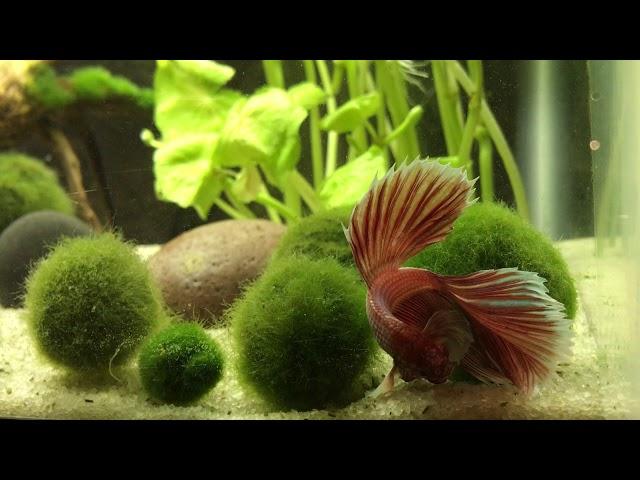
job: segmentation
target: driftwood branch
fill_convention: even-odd
[[[49,133],[54,144],[60,156],[70,193],[77,201],[80,208],[80,216],[98,232],[103,231],[103,227],[99,219],[90,204],[83,183],[80,162],[67,137],[62,131],[54,127],[49,127]]]

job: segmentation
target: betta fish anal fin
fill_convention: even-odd
[[[442,284],[442,290],[461,308],[471,325],[475,341],[460,365],[480,380],[498,383],[512,383],[526,392],[531,392],[535,385],[546,378],[553,370],[556,364],[568,356],[571,344],[570,324],[564,313],[564,306],[549,296],[543,279],[534,273],[511,268],[486,270],[463,276],[438,276]]]
[[[352,250],[356,265],[367,285],[371,285],[376,276],[384,269],[396,268],[429,245],[443,240],[464,208],[472,203],[473,185],[475,181],[469,181],[462,169],[458,169],[429,160],[416,160],[395,170],[393,166],[381,180],[374,181],[368,192],[353,210],[348,227],[344,231]]]

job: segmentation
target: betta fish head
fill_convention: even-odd
[[[404,356],[395,358],[395,362],[402,379],[407,382],[419,378],[425,378],[430,382],[436,384],[444,383],[450,375],[456,363],[450,361],[450,356],[445,344],[435,343],[424,341],[418,341],[414,346],[413,351]]]

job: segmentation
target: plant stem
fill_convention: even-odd
[[[285,88],[284,73],[283,74],[282,62],[279,60],[263,60],[262,63],[266,79],[268,85],[279,88]]]
[[[215,202],[216,206],[217,206],[229,216],[234,219],[245,219],[246,217],[226,202],[219,197]]]
[[[319,109],[315,107],[310,110],[310,137],[311,145],[312,167],[314,187],[318,191],[324,179],[321,136]],[[314,84],[317,83],[315,68],[312,60],[304,60],[303,64],[307,81]]]
[[[481,106],[481,102],[483,95],[483,82],[482,67],[478,60],[473,61],[469,60],[469,68],[473,71],[474,83],[473,89],[470,95],[467,120],[463,131],[458,154],[460,164],[465,167],[469,178],[474,178],[473,167],[470,155],[474,137],[480,116]]]
[[[517,164],[509,146],[499,125],[485,99],[481,101],[481,119],[489,134],[502,160],[513,190],[515,198],[517,211],[524,219],[529,220],[529,211],[522,179]],[[451,71],[464,90],[469,94],[473,88],[473,83],[459,63],[456,61],[451,61]]]
[[[324,60],[317,60],[316,63],[323,88],[327,95],[327,112],[330,114],[336,110],[336,102],[327,65]],[[337,152],[338,142],[337,132],[330,131],[327,136],[327,146],[325,170],[325,176],[328,177],[335,171],[337,163]]]
[[[300,217],[296,213],[292,211],[284,204],[273,197],[265,190],[256,196],[256,201],[261,204],[268,208],[276,211],[284,217],[288,221],[295,221]]]
[[[458,154],[461,138],[461,127],[457,116],[456,105],[452,98],[448,89],[449,83],[445,61],[439,60],[432,60],[432,69],[437,100],[440,115],[447,148],[448,155],[453,156]]]
[[[308,206],[313,213],[322,209],[322,205],[313,188],[296,169],[289,174],[288,180],[293,186]]]
[[[464,123],[464,117],[462,109],[462,104],[460,96],[460,90],[457,82],[454,76],[450,71],[451,67],[450,62],[446,61],[445,64],[447,83],[447,91],[448,95],[453,103],[454,107],[455,117],[458,125],[460,129],[460,137],[461,135],[461,130]]]
[[[416,106],[411,110],[400,125],[398,126],[390,133],[387,136],[383,141],[383,143],[388,143],[392,141],[396,138],[403,134],[406,129],[411,128],[419,121],[423,114],[423,110],[421,106]]]
[[[281,88],[285,88],[284,74],[283,71],[282,62],[278,60],[262,60],[263,67],[268,84],[273,87]],[[300,214],[301,204],[300,198],[296,190],[291,187],[290,185],[285,183],[281,188],[285,201],[289,209]]]
[[[386,117],[384,106],[384,95],[380,88],[379,89],[370,72],[367,68],[366,77],[366,84],[370,91],[377,91],[380,96],[381,105],[376,116],[378,130],[377,135],[374,131],[373,133],[371,125],[365,125],[368,129],[373,141],[381,147],[384,160],[384,166],[385,170],[389,168],[389,146],[383,143],[387,131],[392,129],[391,128],[390,124]]]
[[[344,74],[344,67],[342,63],[334,62],[334,67],[332,79],[332,90],[335,97],[340,93],[342,86]]]
[[[95,212],[92,208],[87,196],[83,183],[80,162],[71,145],[66,135],[59,129],[52,127],[49,130],[49,134],[61,158],[65,175],[70,191],[71,196],[76,197],[82,218],[92,226],[96,232],[101,232],[103,227]]]
[[[360,71],[366,67],[366,62],[362,61],[351,60],[346,62],[346,72],[349,97],[352,99],[362,95],[363,89],[362,91],[360,79],[361,77]],[[364,150],[366,150],[368,144],[366,134],[362,127],[359,127],[352,132],[353,139],[356,145],[360,146],[364,145]],[[354,159],[358,156],[351,151],[348,157],[349,161]]]
[[[380,87],[384,93],[387,108],[390,113],[393,128],[396,128],[403,123],[409,113],[408,95],[405,83],[399,66],[396,61],[376,61],[376,68]],[[396,148],[396,157],[403,159],[408,158],[412,160],[419,156],[419,146],[415,128],[411,127],[397,137],[394,141]]]
[[[226,189],[225,192],[226,195],[234,209],[235,209],[247,218],[256,218],[256,215],[245,205],[236,197],[230,189]]]
[[[481,194],[481,198],[483,202],[494,202],[493,165],[493,145],[487,131],[484,127],[480,126],[477,130],[476,138],[477,138],[479,149],[479,163]]]
[[[382,88],[382,81],[381,77],[383,74],[384,67],[379,67],[380,63],[385,61],[376,60],[374,63],[375,73],[375,83],[372,77],[372,90],[376,90],[380,97],[380,107],[376,113],[377,125],[378,128],[377,133],[378,138],[382,139],[386,137],[386,131],[385,104],[386,98],[384,90]]]
[[[281,187],[284,197],[285,203],[288,209],[294,212],[297,217],[301,216],[301,200],[299,194],[293,185],[289,182],[285,182]]]
[[[378,133],[370,122],[370,121],[367,120],[364,125],[370,135],[371,136],[374,143],[381,143],[381,138]]]

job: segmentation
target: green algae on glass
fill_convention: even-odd
[[[74,371],[104,373],[130,359],[145,337],[159,325],[161,318],[160,296],[146,267],[131,246],[112,233],[106,233],[98,236],[64,239],[32,270],[28,279],[25,303],[31,334],[40,351],[53,363]]]
[[[172,325],[147,339],[141,348],[138,363],[141,381],[148,394],[153,398],[160,401],[180,405],[190,404],[201,398],[214,387],[222,377],[224,362],[220,348],[206,333],[202,327],[193,323],[180,322]]]
[[[40,210],[52,210],[71,215],[74,210],[73,203],[58,181],[56,173],[42,162],[32,157],[15,152],[0,153],[0,232],[6,228],[12,222],[25,214]]]
[[[86,67],[77,69],[67,76],[59,76],[52,67],[46,64],[39,64],[34,69],[31,82],[27,87],[28,92],[32,99],[44,107],[51,109],[64,107],[78,101],[88,101],[97,102],[115,98],[125,99],[131,101],[144,108],[151,108],[154,102],[153,90],[140,87],[124,77],[113,74],[103,67]]]
[[[304,256],[292,256],[271,264],[261,278],[248,287],[243,297],[235,302],[228,313],[237,359],[237,369],[242,382],[276,408],[306,410],[342,404],[353,399],[358,377],[365,372],[376,352],[376,344],[367,320],[365,309],[366,292],[355,272],[342,266],[334,259],[314,260]]]
[[[516,267],[522,270],[535,272],[545,279],[550,296],[565,305],[567,315],[570,319],[575,317],[577,306],[577,295],[574,281],[564,259],[550,240],[510,209],[500,204],[484,203],[472,205],[466,209],[454,224],[453,229],[444,241],[429,247],[407,262],[406,266],[425,268],[438,274],[453,275],[463,275],[486,269],[508,268]]]
[[[304,218],[287,227],[287,231],[281,239],[272,256],[272,262],[297,254],[302,254],[314,259],[334,258],[341,264],[345,266],[353,266],[354,262],[352,253],[341,226],[348,224],[353,206],[348,206],[329,210],[317,213]]]

